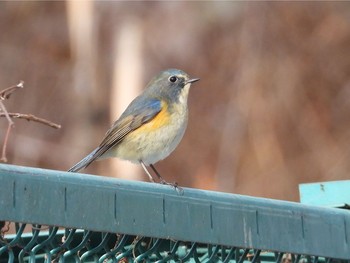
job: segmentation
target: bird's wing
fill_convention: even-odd
[[[123,114],[112,126],[107,132],[103,140],[99,146],[101,155],[114,146],[120,142],[127,134],[153,119],[161,110],[161,101],[156,99],[149,101],[145,104],[139,105],[133,105],[136,107],[128,106],[134,109],[130,112],[127,108],[126,112],[129,114]]]
[[[132,102],[121,116],[111,127],[107,132],[104,138],[98,147],[83,159],[67,171],[76,172],[86,167],[101,156],[110,149],[120,143],[125,136],[134,130],[153,119],[161,110],[162,105],[160,100],[156,99],[149,100],[145,102],[136,99]]]

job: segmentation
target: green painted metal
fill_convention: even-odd
[[[350,180],[343,180],[341,181],[323,182],[303,184],[299,185],[300,199],[301,203],[313,205],[325,206],[330,207],[337,207],[350,208]]]
[[[176,240],[223,247],[253,249],[258,251],[265,250],[281,252],[288,252],[300,255],[311,255],[328,258],[341,259],[350,261],[350,212],[333,208],[324,208],[290,202],[185,188],[182,194],[168,186],[157,184],[129,181],[83,174],[79,174],[32,168],[7,165],[0,165],[0,221],[7,221],[46,225],[77,229],[84,229],[90,233],[94,232],[115,233],[148,237],[164,240]],[[142,250],[142,242],[138,248]],[[151,254],[158,250],[157,246]],[[192,251],[198,251],[196,246]]]

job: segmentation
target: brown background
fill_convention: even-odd
[[[349,179],[350,161],[350,5],[346,3],[319,3],[201,2],[91,2],[77,2],[82,5],[69,14],[72,2],[0,2],[0,90],[24,80],[26,88],[15,93],[5,104],[9,112],[31,113],[61,124],[63,129],[57,130],[38,124],[17,119],[8,144],[8,162],[19,165],[66,170],[98,144],[115,116],[110,116],[111,93],[115,71],[122,68],[139,79],[142,87],[159,71],[171,67],[179,68],[202,80],[191,88],[189,103],[190,112],[188,129],[180,145],[172,155],[157,165],[163,176],[184,186],[289,200],[298,200],[298,184],[308,182]],[[139,47],[135,62],[122,60],[118,54],[128,54],[117,42],[123,40],[122,30],[137,35]],[[100,161],[84,172],[120,177],[109,169],[110,161]],[[2,118],[0,125],[0,138],[4,138],[7,122]],[[75,21],[82,14],[84,23],[74,29]],[[127,93],[128,87],[126,83],[121,90]],[[141,72],[133,73],[139,67]]]

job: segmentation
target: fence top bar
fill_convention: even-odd
[[[123,180],[98,176],[0,164],[0,220],[60,226],[106,232],[111,232],[214,244],[294,253],[344,259],[350,259],[350,212],[345,210],[305,205],[297,203],[187,188],[181,194],[168,186],[157,184]]]

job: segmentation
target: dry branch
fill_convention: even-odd
[[[0,105],[0,109],[8,121],[8,125],[4,140],[3,146],[2,149],[2,153],[0,161],[5,162],[7,162],[6,152],[8,139],[10,134],[10,132],[14,124],[10,116],[9,115],[5,106],[3,103],[4,98],[2,97],[1,96]],[[7,97],[14,91],[14,90],[10,93],[9,92]]]
[[[14,85],[7,88],[1,91],[0,92],[0,99],[2,100],[9,99],[9,98],[13,92],[20,88],[24,88],[24,83],[25,82],[21,81],[16,85]]]
[[[45,119],[37,117],[36,116],[31,114],[13,113],[7,113],[10,118],[13,118],[24,119],[28,121],[32,121],[40,123],[51,127],[57,129],[61,128],[61,125],[55,123]],[[6,113],[2,112],[0,112],[0,117],[6,117]]]
[[[6,152],[8,140],[12,127],[13,129],[14,123],[12,120],[12,118],[26,119],[28,121],[32,121],[40,123],[57,129],[61,128],[61,125],[59,125],[48,120],[41,118],[35,116],[31,114],[13,113],[9,113],[6,108],[3,102],[7,99],[9,99],[13,92],[14,92],[19,89],[24,88],[24,83],[25,82],[21,81],[16,85],[14,85],[7,88],[1,91],[0,92],[0,117],[6,117],[7,121],[8,121],[8,125],[3,144],[2,150],[2,154],[0,160],[0,161],[5,162],[7,162]]]

